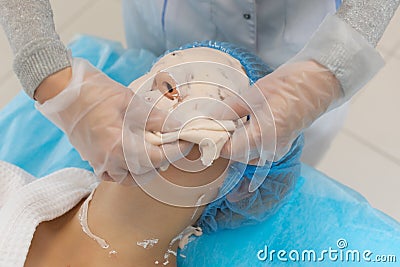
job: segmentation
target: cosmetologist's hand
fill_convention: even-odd
[[[170,158],[179,159],[188,144],[182,143],[169,144],[162,147],[149,144],[144,139],[144,131],[169,131],[181,127],[178,121],[169,118],[168,123],[164,124],[167,114],[147,103],[139,94],[135,94],[129,89],[114,81],[98,70],[83,59],[74,59],[72,66],[72,77],[65,88],[61,87],[59,76],[68,77],[68,68],[63,72],[57,73],[44,81],[36,91],[35,97],[39,102],[36,106],[39,111],[66,133],[71,143],[78,151],[83,159],[88,161],[100,178],[129,184],[133,181],[126,181],[129,171],[126,162],[128,160],[132,175],[145,173],[167,164],[166,153]],[[123,147],[122,136],[123,131],[131,141],[129,147]],[[125,158],[124,149],[128,150],[129,158]],[[129,113],[125,114],[129,103]]]
[[[234,110],[239,118],[250,114],[250,119],[240,128],[234,132],[231,138],[224,146],[221,155],[240,162],[261,165],[270,158],[275,142],[276,146],[274,161],[280,160],[289,150],[292,143],[302,130],[308,127],[332,105],[342,94],[340,83],[328,69],[314,61],[293,62],[283,65],[270,74],[260,79],[247,90],[243,91],[240,97],[231,97],[223,101]],[[229,115],[225,112],[224,119],[229,119]],[[260,97],[260,91],[265,98]],[[275,133],[270,132],[275,129]]]

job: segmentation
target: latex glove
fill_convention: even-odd
[[[88,160],[95,172],[100,178],[120,182],[128,183],[132,181],[124,181],[128,174],[128,170],[123,149],[129,149],[129,156],[126,160],[132,163],[130,171],[134,174],[142,174],[159,167],[167,164],[165,155],[166,151],[170,158],[182,156],[180,150],[185,150],[185,144],[179,143],[170,144],[163,147],[151,145],[144,140],[144,130],[163,132],[179,128],[179,123],[173,119],[163,126],[166,117],[166,113],[154,107],[143,99],[139,94],[135,94],[129,89],[114,81],[98,70],[85,60],[81,59],[74,59],[72,66],[72,78],[69,84],[61,93],[41,104],[36,103],[36,108],[45,116],[65,132],[71,143],[78,151],[84,160]],[[123,148],[122,139],[123,126],[125,129],[124,134],[128,135],[132,146]],[[129,102],[130,106],[129,112],[124,116]]]
[[[349,99],[373,77],[383,65],[383,61],[379,54],[356,30],[336,16],[328,15],[321,24],[308,43],[294,58],[270,74],[256,82],[263,94],[268,100],[274,119],[276,130],[276,153],[275,160],[279,160],[289,149],[293,140],[297,137],[299,133],[325,112],[343,103]],[[229,153],[236,154],[243,150],[244,131],[250,133],[250,143],[254,144],[250,159],[259,154],[266,150],[263,146],[255,143],[262,136],[268,142],[273,142],[265,129],[269,129],[263,124],[274,124],[268,119],[257,125],[250,120],[245,130],[239,131],[231,138],[231,144],[227,143],[222,152],[226,157]],[[258,95],[254,96],[254,90],[246,90],[241,95],[253,110],[260,109],[252,107],[256,104],[260,106],[261,99],[257,99]],[[229,99],[230,105],[235,105],[239,115],[252,113],[240,101]],[[262,164],[263,160],[257,163]],[[228,147],[232,144],[232,148]]]
[[[331,104],[342,96],[341,84],[330,71],[315,61],[305,61],[285,64],[270,74],[258,80],[255,84],[241,94],[242,99],[233,96],[223,101],[232,108],[239,117],[250,115],[250,119],[238,130],[234,132],[230,140],[226,143],[221,152],[221,156],[228,157],[240,162],[261,165],[265,164],[265,160],[259,160],[260,155],[273,152],[268,144],[276,144],[274,161],[279,160],[289,151],[292,143],[299,134],[328,109]],[[254,115],[258,114],[263,101],[268,101],[272,116],[267,113],[262,120],[255,120]],[[223,119],[231,119],[227,112],[212,112],[216,114],[223,114]],[[259,98],[258,89],[266,99]],[[269,132],[275,127],[275,134]]]

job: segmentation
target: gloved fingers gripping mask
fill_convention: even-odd
[[[259,141],[255,145],[251,145],[247,142],[258,139],[245,137],[241,141],[243,149],[235,151],[235,155],[228,155],[231,161],[221,175],[209,184],[195,188],[189,187],[182,188],[163,179],[163,173],[169,166],[164,166],[150,175],[134,177],[137,183],[149,194],[159,200],[169,204],[181,206],[191,206],[205,204],[215,200],[215,196],[224,197],[221,193],[230,191],[240,180],[246,168],[246,164],[237,164],[237,161],[246,162],[255,162],[264,168],[259,173],[256,166],[251,178],[253,190],[263,183],[273,159],[274,143],[274,128],[272,117],[266,118],[266,114],[271,114],[265,99],[259,91],[252,94],[256,96],[260,111],[253,112],[250,121],[246,115],[233,114],[234,110],[229,105],[225,105],[223,100],[235,96],[239,97],[244,91],[249,90],[250,82],[248,73],[258,73],[257,66],[262,64],[264,73],[269,70],[261,61],[253,61],[250,65],[250,54],[246,51],[243,62],[233,57],[230,53],[206,46],[200,47],[193,44],[175,51],[169,51],[154,64],[150,72],[133,82],[130,87],[134,89],[138,95],[143,95],[145,100],[153,104],[156,108],[167,111],[181,122],[184,126],[179,131],[166,133],[162,131],[146,131],[145,136],[146,141],[154,145],[169,144],[182,140],[197,144],[201,154],[197,160],[189,160],[185,158],[175,161],[179,157],[169,157],[169,152],[165,153],[167,158],[172,158],[169,162],[173,166],[186,174],[180,174],[190,177],[190,173],[201,172],[211,165],[219,158],[222,148],[234,132],[239,131],[245,132],[250,127],[263,127],[271,136],[267,142]],[[216,120],[212,115],[209,108],[212,104],[224,106],[219,110],[229,115],[229,119]],[[124,139],[124,152],[128,154],[132,146],[129,138]],[[269,155],[258,151],[272,151]],[[268,120],[272,122],[271,124],[261,123]],[[226,177],[230,177],[229,182],[224,182]],[[252,106],[245,106],[250,111]]]
[[[230,96],[222,102],[233,109],[228,112],[224,112],[221,106],[212,105],[210,114],[216,114],[220,118],[229,119],[233,116],[246,117],[248,118],[242,127],[238,127],[233,133],[231,137],[221,150],[221,157],[228,158],[234,161],[261,167],[253,173],[249,183],[248,191],[253,192],[263,183],[266,176],[265,167],[270,165],[274,161],[276,148],[276,128],[274,119],[268,102],[257,86],[252,86],[240,95]]]
[[[223,102],[231,107],[240,116],[251,115],[246,131],[235,131],[232,137],[222,150],[221,156],[226,157],[231,154],[236,155],[242,148],[242,139],[247,135],[250,141],[254,157],[259,157],[261,161],[250,163],[262,166],[266,157],[270,159],[273,152],[275,153],[273,161],[278,161],[290,150],[292,143],[304,129],[328,109],[331,104],[341,97],[342,93],[340,84],[331,71],[313,60],[294,62],[283,65],[274,71],[263,72],[258,71],[252,81],[254,82],[250,88],[237,96],[226,98]],[[229,115],[221,111],[220,106],[211,107],[213,116],[218,118],[229,119]],[[261,118],[262,124],[255,125],[251,118],[255,115]],[[262,141],[271,144],[274,137],[273,143],[277,148],[259,146]],[[266,108],[262,106],[268,104],[269,112],[265,113]],[[262,64],[257,64],[257,68],[262,69]],[[274,128],[275,133],[271,133],[270,128]],[[256,94],[261,94],[265,100],[261,101],[262,97]],[[254,186],[250,190],[257,187],[260,183]],[[239,159],[238,161],[247,163]]]
[[[74,58],[72,66],[72,72],[73,76],[68,86],[58,95],[42,104],[36,103],[36,108],[46,117],[66,133],[71,143],[78,151],[84,160],[88,160],[95,172],[100,178],[130,184],[134,181],[128,178],[128,169],[123,152],[122,141],[122,135],[123,121],[128,103],[133,107],[125,117],[129,117],[126,133],[135,144],[135,149],[130,152],[130,162],[134,162],[130,169],[133,174],[142,174],[156,167],[163,165],[166,160],[161,149],[146,142],[143,134],[146,129],[155,131],[180,128],[180,123],[169,116],[168,123],[164,123],[167,113],[148,105],[142,96],[135,94],[129,89],[114,81],[98,70],[85,60]],[[177,154],[182,148],[175,146],[175,152],[171,145],[168,149],[171,154]],[[141,153],[146,147],[149,152],[145,160]]]
[[[294,62],[280,67],[270,74],[260,79],[254,84],[265,96],[268,100],[273,116],[276,132],[277,144],[274,162],[280,160],[290,149],[293,141],[298,137],[300,133],[328,109],[333,102],[341,97],[341,90],[340,83],[328,69],[314,61],[305,61],[301,62]],[[253,137],[260,138],[265,135],[258,133],[259,130],[263,131],[263,129],[253,128],[249,130]],[[256,111],[258,109],[255,98],[249,95],[246,98],[249,104],[253,106]],[[240,146],[237,141],[231,147]]]

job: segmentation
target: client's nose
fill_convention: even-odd
[[[166,72],[160,72],[155,75],[153,82],[152,89],[153,90],[158,90],[165,96],[171,100],[174,100],[179,98],[179,93],[177,89],[177,85],[176,82],[170,74]]]

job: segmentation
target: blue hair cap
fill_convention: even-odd
[[[183,50],[191,48],[201,47],[212,48],[224,52],[228,54],[239,61],[243,67],[246,73],[250,80],[251,84],[256,82],[259,79],[272,72],[274,70],[266,64],[257,56],[252,53],[246,49],[227,42],[224,42],[208,40],[209,41],[196,42],[190,43],[182,46],[176,49],[172,49],[165,52],[163,56],[178,50]]]
[[[286,200],[292,191],[301,172],[301,167],[300,158],[304,142],[302,134],[294,141],[290,150],[283,158],[276,162],[273,162],[271,166],[259,167],[251,165],[247,165],[238,180],[236,173],[229,172],[224,182],[230,184],[233,180],[236,184],[228,194],[207,205],[197,223],[205,233],[215,232],[224,229],[233,229],[247,225],[253,225],[264,221],[274,214]],[[255,171],[260,172],[259,168],[267,173],[265,180],[258,189],[250,193],[248,187]],[[236,166],[236,163],[231,164]]]

